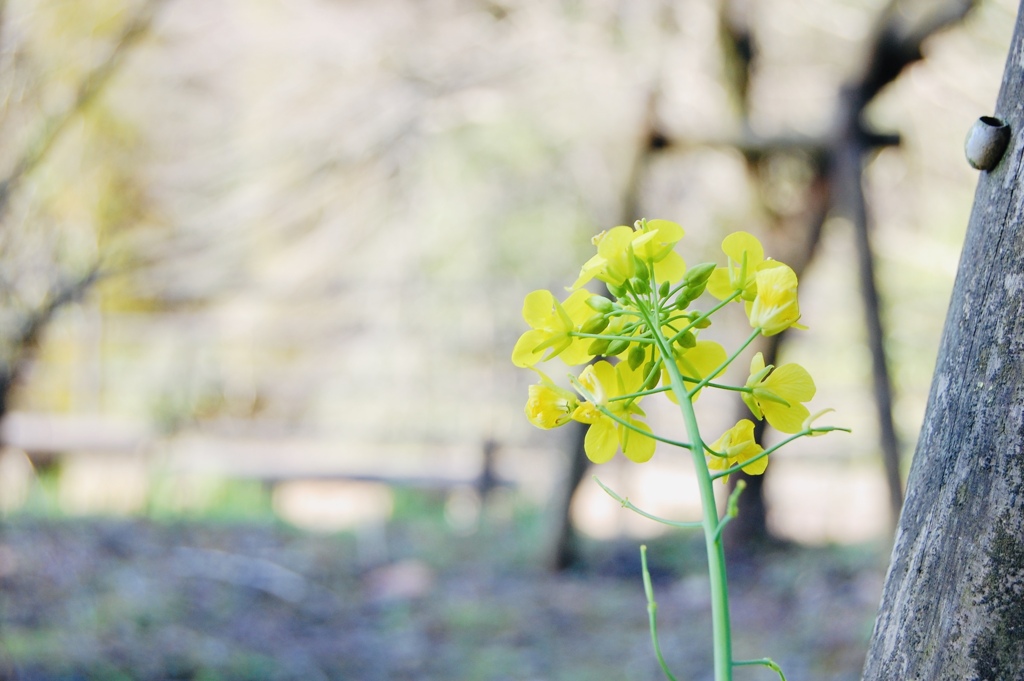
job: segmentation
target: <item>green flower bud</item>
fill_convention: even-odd
[[[635,278],[646,280],[649,278],[649,270],[645,262],[640,258],[634,255],[633,259],[635,267]]]
[[[696,265],[690,268],[687,272],[684,278],[684,282],[689,286],[698,285],[703,289],[712,273],[716,267],[715,263],[708,262]]]
[[[601,333],[609,324],[609,320],[605,315],[598,313],[589,318],[581,327],[580,330],[582,333],[595,334]]]
[[[624,298],[627,292],[624,287],[614,284],[608,283],[606,285],[610,293],[618,299]]]
[[[679,310],[683,310],[694,300],[689,295],[687,287],[683,287],[677,296],[674,303],[674,307]]]
[[[695,347],[696,343],[696,338],[691,331],[687,331],[675,342],[680,346],[687,349]]]
[[[631,347],[627,355],[627,359],[630,369],[635,370],[646,358],[647,353],[645,347],[642,345],[638,344]]]
[[[643,390],[651,390],[657,386],[661,378],[661,373],[658,369],[658,363],[654,361],[649,361],[644,367],[644,374],[647,378],[643,386]]]
[[[589,307],[597,312],[606,314],[612,312],[615,308],[615,304],[606,297],[598,295],[593,295],[585,301]]]
[[[609,344],[610,346],[610,341],[604,338],[600,338],[594,340],[589,346],[587,352],[593,356],[606,355]]]
[[[638,294],[642,295],[650,292],[650,288],[646,279],[644,278],[632,278],[630,282],[634,291]]]
[[[630,341],[623,339],[617,339],[611,341],[603,354],[606,356],[616,356],[622,353],[630,345]]]
[[[708,318],[702,318],[695,326],[699,329],[703,329],[708,328],[711,324],[711,320]],[[695,310],[690,312],[689,317],[692,322],[696,321],[703,313]]]
[[[686,285],[683,290],[691,300],[694,300],[702,294],[703,294],[706,288],[707,282],[698,282],[692,283]]]
[[[661,283],[659,290],[659,297],[663,299],[668,297],[668,294],[670,290],[670,284],[667,280]]]

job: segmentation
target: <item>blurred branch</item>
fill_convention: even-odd
[[[929,2],[927,5],[930,11],[915,21],[910,21],[906,18],[914,13],[910,9],[914,3],[904,0],[892,0],[880,15],[871,39],[871,44],[863,71],[859,77],[848,89],[851,95],[850,105],[858,114],[886,85],[895,80],[905,67],[923,58],[922,45],[926,39],[963,19],[977,4],[977,0],[955,0],[938,4]]]
[[[757,53],[757,48],[750,22],[750,8],[745,0],[721,0],[719,15],[719,32],[725,70],[725,77],[735,100],[737,108],[746,129],[749,118],[749,86],[752,75],[752,69]]]
[[[73,101],[63,110],[51,116],[40,128],[34,138],[25,148],[7,177],[0,181],[0,220],[5,215],[11,194],[21,180],[30,173],[44,160],[58,138],[70,122],[94,100],[121,66],[127,53],[148,32],[159,8],[166,0],[148,0],[125,25],[107,58],[85,75],[79,84]],[[0,3],[0,12],[4,8]]]
[[[900,471],[900,447],[892,411],[892,384],[885,351],[885,336],[870,235],[870,217],[863,189],[863,158],[870,149],[862,118],[863,110],[877,94],[909,65],[923,58],[922,45],[925,40],[939,31],[963,19],[976,3],[972,0],[957,0],[940,5],[928,5],[930,11],[913,22],[905,18],[912,14],[907,0],[893,0],[881,14],[872,38],[870,52],[861,76],[841,90],[840,110],[830,168],[831,181],[835,191],[837,209],[848,217],[854,225],[862,299],[864,304],[867,340],[872,356],[872,377],[884,466],[889,493],[892,522],[898,519],[904,501]]]
[[[22,321],[17,330],[6,342],[9,348],[9,354],[0,365],[0,418],[6,413],[8,398],[13,387],[17,382],[25,366],[29,355],[39,342],[42,332],[61,308],[81,299],[87,290],[101,278],[102,272],[97,263],[78,277],[57,285],[46,301],[39,307],[30,311]]]

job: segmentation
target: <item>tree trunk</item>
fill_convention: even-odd
[[[1024,150],[1024,17],[1019,15],[995,114],[1011,125],[1012,142],[996,168],[981,175],[944,331],[924,424],[913,463],[889,572],[863,675],[864,680],[1020,679],[1024,673],[1024,168],[1021,161]]]

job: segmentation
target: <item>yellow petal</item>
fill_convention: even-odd
[[[606,264],[605,258],[600,255],[595,255],[584,264],[577,279],[570,288],[570,290],[575,290],[579,289],[594,278],[603,269]]]
[[[803,404],[795,403],[788,407],[774,402],[765,401],[759,403],[765,418],[775,429],[783,433],[794,434],[802,431],[804,421],[810,416],[809,411]]]
[[[546,348],[536,351],[534,350],[551,336],[548,332],[534,329],[526,332],[521,335],[514,347],[512,354],[512,361],[515,366],[522,368],[530,367],[542,360]]]
[[[718,267],[713,271],[708,280],[706,288],[707,292],[719,300],[724,300],[733,294],[735,290],[731,283],[728,268]]]
[[[762,475],[767,468],[769,456],[766,456],[748,465],[742,467],[742,471],[750,475]],[[756,457],[756,454],[751,455]],[[743,463],[741,461],[736,463]]]
[[[750,371],[750,375],[753,376],[761,372],[766,367],[762,352],[758,352],[751,358]]]
[[[684,259],[674,251],[670,251],[664,258],[654,263],[654,272],[658,283],[667,281],[674,285],[683,279],[686,273],[686,267]]]
[[[605,463],[613,458],[619,446],[616,424],[611,418],[603,417],[594,422],[589,428],[585,437],[584,448],[588,458],[595,463]]]
[[[694,347],[686,351],[682,358],[677,360],[677,365],[685,377],[701,380],[709,376],[724,363],[728,357],[728,353],[718,342],[699,340]],[[687,388],[692,389],[696,382],[683,380]],[[700,390],[693,397],[694,401],[700,396]],[[717,371],[716,376],[720,375],[724,369]]]
[[[619,423],[619,435],[621,442],[622,451],[627,458],[636,463],[643,463],[649,461],[653,456],[656,446],[655,440],[627,428]],[[650,428],[642,422],[631,420],[631,424],[650,434]]]
[[[805,368],[798,364],[790,363],[778,367],[761,383],[765,388],[773,392],[792,404],[796,402],[806,402],[814,397],[816,388],[812,378]]]
[[[747,270],[748,275],[752,275],[755,269],[764,259],[763,247],[757,238],[747,232],[739,231],[727,236],[722,243],[722,249],[737,266],[743,264],[744,253],[746,253]]]
[[[522,315],[526,322],[535,329],[549,327],[555,316],[554,308],[555,304],[555,299],[552,293],[546,290],[537,290],[528,294],[524,300]]]

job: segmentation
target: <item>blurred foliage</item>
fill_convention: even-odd
[[[502,460],[507,472],[545,495],[559,463],[520,415],[526,382],[506,361],[521,327],[519,304],[528,289],[560,286],[586,256],[588,236],[618,223],[650,114],[673,143],[656,154],[639,178],[640,212],[681,222],[691,261],[706,260],[728,230],[766,231],[769,211],[798,215],[809,162],[798,154],[773,156],[761,170],[768,191],[760,195],[742,155],[729,145],[745,131],[725,79],[731,67],[718,45],[718,2],[481,2],[463,0],[427,5],[409,0],[370,3],[162,0],[149,33],[131,45],[102,89],[64,125],[43,159],[13,193],[0,237],[0,331],[6,334],[62,284],[99,265],[105,274],[82,302],[67,306],[53,320],[15,397],[18,409],[116,415],[143,421],[172,455],[176,435],[198,431],[219,438],[248,432],[321,437],[339,443],[339,458],[362,465],[380,460],[380,446],[404,447],[400,456],[421,467],[433,466],[438,448],[475,466],[479,443],[492,437],[518,453]],[[962,137],[972,120],[993,106],[1015,8],[1010,0],[986,1],[961,25],[925,43],[926,59],[901,76],[869,112],[874,127],[901,133],[902,145],[879,153],[867,170],[904,442],[912,443],[922,414],[940,327],[973,192],[974,175],[962,160]],[[0,168],[11,170],[75,98],[76,90],[149,3],[111,0],[27,2],[5,2],[0,62]],[[762,136],[828,133],[839,87],[856,68],[881,1],[768,0],[746,5],[760,50],[750,88],[750,129]],[[813,456],[874,457],[874,430],[848,226],[834,219],[805,281],[807,333],[793,339],[821,384],[821,400],[838,407],[858,435]]]

